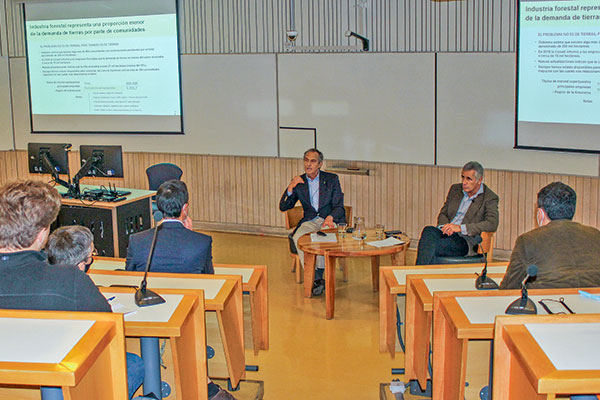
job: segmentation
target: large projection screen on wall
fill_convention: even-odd
[[[600,0],[561,0],[557,1],[533,0],[518,0],[518,13],[517,88],[515,147],[525,148],[600,153]]]
[[[32,133],[62,133],[66,132],[103,133],[183,133],[176,0],[79,0],[25,3],[25,24],[31,119]]]

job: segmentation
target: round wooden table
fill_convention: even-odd
[[[360,240],[354,239],[350,233],[346,233],[346,238],[340,238],[335,229],[323,230],[328,233],[336,233],[337,242],[312,242],[309,234],[302,236],[298,242],[298,248],[304,252],[304,297],[311,297],[315,271],[315,260],[317,255],[325,256],[325,274],[326,318],[331,319],[334,315],[335,291],[335,264],[336,258],[347,257],[371,257],[373,291],[378,291],[379,285],[379,276],[380,256],[390,254],[392,258],[392,265],[406,265],[406,251],[411,243],[408,236],[401,234],[400,238],[404,243],[392,246],[377,248],[366,243],[375,240],[375,230],[369,230],[362,246]]]

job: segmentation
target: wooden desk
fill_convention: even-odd
[[[156,339],[147,346],[142,343],[142,357],[146,366],[146,376],[144,380],[144,392],[160,393],[160,359],[157,338],[169,338],[172,350],[176,392],[178,399],[185,400],[208,399],[206,381],[207,374],[206,363],[206,349],[205,342],[206,334],[204,320],[204,298],[201,289],[192,294],[176,290],[156,290],[165,299],[167,303],[145,307],[137,307],[134,302],[134,296],[135,290],[130,288],[101,288],[102,293],[106,298],[115,297],[110,305],[120,304],[129,309],[135,309],[135,313],[124,314],[125,326],[125,336]],[[149,350],[150,354],[144,354],[145,350],[154,345],[155,349]],[[149,382],[148,370],[150,369],[150,379],[158,382]]]
[[[6,310],[0,310],[0,384],[5,385],[61,387],[64,399],[89,399],[92,392],[95,398],[121,400],[127,398],[127,383],[123,319],[121,315],[106,313]]]
[[[353,239],[351,234],[346,234],[346,238],[337,238],[337,242],[332,243],[312,242],[309,234],[302,236],[298,242],[298,248],[304,252],[304,297],[312,297],[312,288],[315,271],[315,260],[317,255],[325,256],[325,276],[326,318],[330,319],[334,317],[335,299],[335,262],[338,257],[371,257],[373,291],[377,291],[379,287],[379,276],[380,256],[390,254],[394,265],[406,264],[406,251],[411,243],[407,235],[401,235],[401,239],[405,243],[393,246],[379,248],[366,244],[367,241],[376,241],[374,231],[369,231],[364,246],[360,246],[360,241]],[[399,257],[402,252],[402,261]]]
[[[124,190],[132,192],[123,201],[115,202],[90,201],[75,199],[62,199],[62,206],[56,221],[55,227],[70,225],[80,225],[88,227],[94,235],[94,244],[100,255],[126,257],[129,236],[134,233],[149,229],[152,225],[151,210],[151,198],[156,192],[146,190],[118,188]],[[81,185],[81,191],[100,188],[97,186]],[[58,191],[64,193],[67,189],[57,186]]]
[[[243,310],[241,277],[237,276],[193,274],[148,273],[148,289],[172,289],[179,293],[189,293],[199,295],[203,292],[205,303],[207,334],[209,341],[209,346],[214,349],[215,357],[209,359],[208,363],[210,376],[230,379],[233,387],[237,386],[238,382],[245,377],[245,360],[243,326]],[[95,284],[100,286],[123,285],[137,286],[142,281],[143,272],[123,271],[90,270],[88,274]],[[111,290],[116,288],[107,288]]]
[[[441,291],[477,291],[475,284],[476,278],[475,274],[433,274],[431,275],[407,275],[405,334],[406,345],[405,352],[405,375],[407,380],[418,380],[421,389],[425,391],[429,375],[428,368],[430,348],[430,340],[432,329],[433,295]],[[487,274],[499,283],[505,274]]]
[[[499,291],[438,292],[434,294],[433,325],[434,329],[433,348],[433,399],[446,400],[460,400],[464,398],[467,344],[471,340],[493,340],[495,316],[503,315],[507,306],[521,295],[521,290],[504,290]],[[529,291],[530,298],[536,303],[538,314],[542,315],[546,313],[537,301],[544,298],[555,298],[564,297],[566,302],[572,310],[578,314],[591,314],[600,313],[600,302],[585,298],[577,294],[579,289],[538,289]],[[586,291],[593,293],[600,293],[600,288],[587,288]]]
[[[397,323],[396,312],[396,300],[399,295],[406,295],[406,276],[410,274],[473,274],[481,272],[484,264],[457,264],[455,265],[431,265],[409,266],[386,266],[380,268],[379,314],[380,326],[380,352],[389,351],[393,358],[395,352],[396,332],[395,328]],[[488,263],[488,273],[500,273],[504,274],[508,265],[508,262]],[[400,305],[401,315],[404,308],[404,304]]]
[[[243,292],[248,292],[250,303],[250,320],[252,331],[252,343],[255,354],[260,350],[268,350],[269,346],[269,339],[268,290],[268,284],[267,267],[263,265],[216,264],[214,266],[215,275],[240,275],[242,278],[242,286]],[[126,260],[122,258],[95,257],[92,267],[95,270],[109,270],[124,269]]]
[[[502,316],[497,317],[495,325],[494,357],[493,398],[500,400],[515,400],[544,399],[553,400],[557,394],[581,394],[600,393],[600,315],[554,315],[550,316],[513,316],[509,318]]]

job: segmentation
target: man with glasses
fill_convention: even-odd
[[[75,266],[84,272],[88,271],[94,261],[93,256],[98,254],[94,247],[92,232],[86,227],[80,226],[64,226],[55,230],[49,237],[46,249],[48,260],[50,264],[69,265]]]

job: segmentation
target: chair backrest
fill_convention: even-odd
[[[478,247],[478,253],[482,254],[487,252],[487,257],[488,261],[492,262],[493,256],[494,240],[495,232],[481,232],[482,241]]]
[[[293,229],[297,226],[299,222],[303,217],[303,210],[302,206],[297,206],[285,211],[286,229]],[[351,226],[352,220],[352,206],[345,205],[344,207],[346,216],[346,220],[349,226]]]
[[[183,172],[177,165],[170,163],[161,163],[150,166],[146,169],[146,173],[148,178],[149,190],[157,190],[161,184],[169,180],[174,179],[180,179],[183,173]]]

